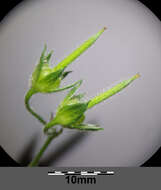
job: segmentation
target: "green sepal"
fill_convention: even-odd
[[[81,94],[77,95],[71,96],[73,97],[69,99],[66,103],[66,104],[71,105],[72,104],[81,103],[81,99],[83,98],[84,94]]]
[[[59,78],[62,74],[64,70],[62,69],[59,70],[55,72],[53,72],[49,74],[41,80],[40,79],[40,83],[41,81],[48,82],[52,82]]]
[[[47,55],[45,59],[46,59],[47,63],[49,63],[49,59],[50,60],[53,53],[53,50],[51,50],[51,52]]]
[[[72,97],[78,88],[79,88],[83,81],[81,80],[80,80],[76,82],[74,86],[68,93],[62,102],[61,101],[60,107],[68,103],[68,102]]]
[[[36,66],[34,71],[32,75],[32,85],[33,87],[38,80],[43,66],[44,62],[44,58],[47,47],[46,44],[42,52],[39,62]]]
[[[62,74],[63,72],[63,70],[58,70],[58,71],[48,74],[48,75],[40,80],[39,83],[44,84],[42,83],[49,85],[53,84]]]
[[[66,77],[67,77],[68,74],[72,72],[73,71],[67,71],[63,73],[61,77],[61,81],[62,80]]]
[[[31,88],[35,90],[37,92],[44,93],[48,93],[57,92],[70,88],[74,86],[74,84],[69,85],[62,88],[59,88],[62,79],[64,79],[71,71],[64,72],[65,67],[61,69],[55,70],[49,66],[49,62],[53,53],[53,51],[52,51],[45,56],[46,51],[47,49],[47,48],[46,44],[41,54],[41,56],[39,62],[36,66],[34,71],[32,75],[31,84]]]
[[[74,101],[75,100],[79,101],[83,98],[85,94],[83,93],[80,94],[72,96],[70,100]]]
[[[70,85],[68,85],[64,87],[60,88],[56,88],[53,90],[49,91],[49,93],[55,92],[59,92],[73,87],[77,84],[77,83],[77,82]]]
[[[57,123],[64,126],[67,126],[77,122],[82,116],[87,109],[88,103],[76,103],[78,104],[64,105],[63,107],[59,108],[54,119],[55,123]]]
[[[63,71],[61,70],[56,71],[55,73],[51,73],[46,76],[37,82],[35,86],[34,85],[34,89],[35,89],[39,92],[44,93],[48,93],[59,87],[60,85],[61,80],[60,77]]]
[[[102,130],[104,129],[98,126],[99,125],[89,124],[82,124],[78,125],[74,125],[68,126],[65,128],[76,129],[86,131],[95,131]]]
[[[73,125],[77,125],[75,126],[82,124],[85,119],[85,115],[83,114],[80,118],[80,119],[76,121]]]

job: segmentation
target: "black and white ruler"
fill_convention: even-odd
[[[89,176],[104,175],[114,175],[114,171],[52,171],[47,173],[49,174],[47,175],[59,176],[70,175],[74,175]]]

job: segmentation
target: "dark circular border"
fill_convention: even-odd
[[[4,20],[3,19],[8,13],[11,10],[17,5],[23,1],[25,0],[6,0],[1,3],[0,10],[0,21]],[[157,0],[137,0],[139,1],[149,8],[159,19],[161,22],[161,10],[160,12],[161,7],[160,2]],[[5,151],[0,145],[0,166],[21,166],[13,160]],[[161,146],[158,151],[147,161],[142,165],[140,166],[145,167],[161,167]],[[31,0],[27,0],[25,1],[29,1]]]

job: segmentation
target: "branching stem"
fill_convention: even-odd
[[[44,144],[43,145],[40,150],[35,157],[28,166],[30,167],[37,166],[41,157],[47,148],[54,138],[55,138],[63,132],[63,128],[62,127],[60,131],[56,132],[56,130],[54,130],[54,132],[52,134],[48,135],[46,140]]]
[[[31,88],[27,93],[25,97],[25,105],[27,110],[35,117],[44,125],[47,123],[43,118],[34,111],[33,110],[30,105],[29,103],[30,99],[32,96],[32,94],[33,96],[36,92]]]

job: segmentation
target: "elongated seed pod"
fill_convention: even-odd
[[[93,44],[94,44],[94,43],[104,31],[105,29],[106,31],[106,27],[105,27],[102,29],[96,34],[91,37],[86,41],[82,44],[70,54],[59,63],[58,64],[54,69],[54,71],[65,68],[65,67],[71,63],[85,51]]]
[[[124,89],[126,87],[136,79],[140,77],[140,74],[137,74],[135,75],[131,78],[127,80],[125,80],[113,87],[105,92],[100,94],[89,101],[88,108],[88,109],[99,103],[112,96]]]

